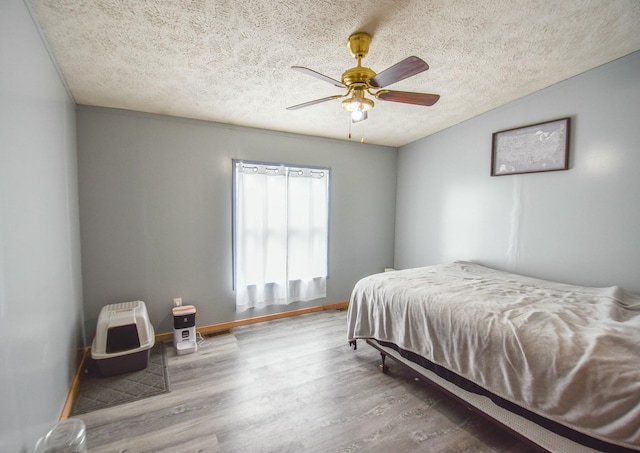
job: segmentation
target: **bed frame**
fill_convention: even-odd
[[[380,368],[383,373],[387,372],[389,367],[386,363],[386,358],[388,357],[417,373],[429,383],[460,402],[470,409],[510,432],[534,448],[542,452],[561,453],[573,453],[578,452],[595,453],[599,451],[573,441],[539,425],[494,403],[489,397],[468,391],[447,380],[430,370],[425,368],[405,357],[401,353],[390,347],[383,345],[372,339],[366,339],[365,342],[381,353],[381,363]],[[357,350],[357,344],[355,340],[348,343]]]

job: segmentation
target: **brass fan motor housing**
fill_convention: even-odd
[[[369,80],[377,74],[371,69],[366,67],[358,66],[349,69],[342,74],[341,82],[350,87],[353,84],[363,84],[368,86]]]

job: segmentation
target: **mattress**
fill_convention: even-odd
[[[419,355],[507,401],[545,418],[596,439],[615,445],[640,451],[640,298],[617,287],[605,288],[582,287],[541,280],[500,271],[472,263],[460,262],[373,275],[360,280],[353,289],[348,316],[348,339],[370,338],[395,344],[401,349]]]

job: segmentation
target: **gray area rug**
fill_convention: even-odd
[[[169,392],[170,388],[169,377],[164,351],[164,344],[158,341],[151,349],[147,367],[142,370],[109,377],[101,377],[92,364],[92,359],[88,356],[80,381],[78,390],[76,394],[70,415],[77,415],[130,402]]]

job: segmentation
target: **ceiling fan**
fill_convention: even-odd
[[[373,108],[375,102],[365,95],[368,94],[376,99],[409,104],[428,106],[435,104],[441,96],[434,94],[388,90],[383,88],[390,85],[427,70],[429,68],[428,64],[418,57],[411,56],[376,74],[372,69],[362,66],[362,58],[367,55],[372,37],[368,34],[361,31],[350,36],[347,44],[352,56],[357,59],[357,66],[347,70],[342,74],[341,81],[332,78],[307,68],[299,66],[292,66],[292,69],[330,83],[337,87],[348,89],[345,94],[329,96],[288,107],[287,110],[295,110],[335,99],[346,98],[342,102],[342,108],[351,113],[351,122],[357,122],[367,120],[367,112]]]

